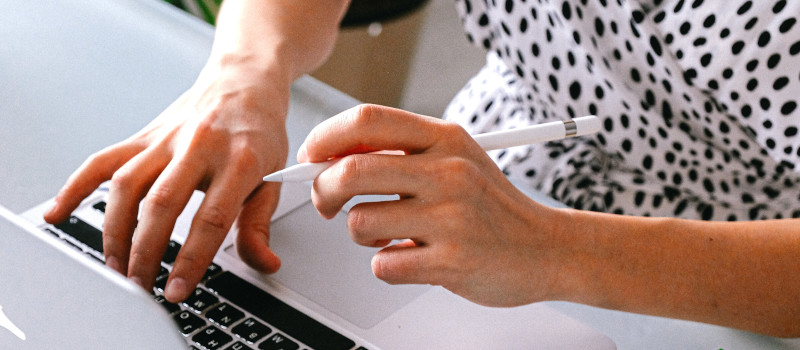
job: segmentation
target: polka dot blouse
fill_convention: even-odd
[[[460,91],[444,114],[447,119],[461,123],[471,134],[593,114],[601,118],[604,127],[599,135],[491,152],[492,157],[507,175],[526,179],[533,187],[575,208],[647,216],[671,216],[710,220],[741,220],[800,217],[800,111],[797,100],[800,96],[800,1],[606,0],[456,0],[468,40],[487,49],[487,65]]]

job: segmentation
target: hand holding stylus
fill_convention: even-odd
[[[539,139],[522,137],[512,143],[513,133],[480,135],[474,138],[459,126],[445,121],[387,107],[364,105],[347,111],[322,123],[311,132],[298,154],[298,161],[311,163],[337,159],[319,174],[313,184],[312,202],[323,217],[330,218],[338,214],[345,203],[354,196],[366,194],[398,194],[398,200],[357,204],[348,211],[347,227],[352,240],[363,246],[384,247],[372,258],[372,270],[377,277],[391,284],[407,283],[440,285],[468,299],[483,305],[502,306],[522,305],[546,299],[559,277],[558,250],[551,247],[562,245],[563,236],[556,234],[558,225],[568,222],[564,212],[536,203],[514,187],[483,149],[538,142],[593,131],[597,128],[596,118],[576,119],[574,129],[571,123],[556,122],[533,128],[547,136]],[[406,155],[400,156],[364,153],[378,150],[400,150]],[[489,143],[501,134],[499,145]]]

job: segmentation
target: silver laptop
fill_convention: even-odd
[[[369,262],[376,249],[361,247],[351,242],[345,230],[345,217],[341,214],[329,222],[320,218],[308,199],[309,189],[302,183],[284,187],[281,197],[295,199],[282,202],[273,222],[271,247],[283,258],[283,267],[275,275],[261,275],[241,263],[233,246],[235,231],[229,235],[206,274],[206,279],[186,301],[176,306],[167,302],[161,296],[168,271],[187,234],[192,215],[203,197],[198,191],[178,220],[169,249],[162,262],[162,273],[153,292],[155,303],[160,304],[176,324],[171,330],[183,335],[188,344],[208,349],[343,349],[504,348],[561,348],[602,349],[613,348],[613,344],[601,334],[543,305],[536,304],[519,308],[503,309],[477,306],[441,288],[421,285],[391,286],[373,277]],[[26,219],[38,223],[38,227],[81,253],[81,259],[101,266],[102,254],[101,228],[106,197],[102,187],[63,223],[49,226],[41,221],[41,214],[51,204],[45,203],[24,213]]]
[[[90,154],[137,131],[192,83],[208,54],[214,30],[156,0],[65,0],[57,2],[37,1],[11,2],[0,14],[0,74],[7,83],[0,94],[0,147],[0,164],[6,165],[0,172],[0,202],[35,225],[26,229],[46,251],[57,252],[48,243],[58,243],[68,248],[70,254],[35,254],[42,261],[53,259],[50,264],[61,265],[64,257],[77,259],[74,269],[86,268],[81,281],[88,299],[105,307],[74,312],[108,336],[124,339],[111,348],[158,348],[136,344],[131,338],[167,339],[163,348],[175,348],[173,338],[201,349],[317,348],[322,349],[517,349],[522,348],[609,349],[615,346],[606,336],[540,303],[517,308],[489,308],[475,305],[437,286],[389,286],[371,275],[370,260],[376,249],[361,247],[349,241],[343,214],[330,221],[322,220],[310,204],[308,184],[285,184],[272,226],[272,246],[284,261],[278,274],[263,276],[244,266],[232,248],[234,231],[221,247],[207,277],[189,300],[176,306],[164,302],[158,285],[150,298],[103,267],[100,238],[106,192],[101,188],[83,203],[71,219],[54,227],[43,223],[40,215],[67,176]],[[357,102],[310,78],[303,78],[294,85],[288,124],[291,154],[295,153],[311,126]],[[66,303],[79,297],[59,293],[26,300],[23,296],[37,296],[23,289],[6,291],[4,281],[0,302],[6,315],[28,337],[23,341],[13,327],[0,330],[0,346],[33,341],[36,332],[19,315],[24,302]],[[48,339],[74,337],[76,333],[88,332],[79,321],[58,322],[56,317],[39,319],[39,332],[52,332]],[[125,314],[129,308],[153,325],[143,334],[130,335],[118,321],[98,322],[109,314]],[[179,250],[202,194],[197,193],[176,225],[169,253]],[[56,285],[68,273],[49,270],[32,272],[39,283]],[[3,276],[28,276],[26,264],[3,265]],[[168,253],[162,265],[164,274],[169,272],[171,259]],[[14,253],[23,256],[32,249],[13,249]]]
[[[164,310],[154,303],[149,295],[119,275],[83,257],[79,251],[72,248],[0,206],[0,349],[117,349],[121,348],[138,349],[178,349],[185,346],[184,340],[175,332],[164,331],[175,327]]]

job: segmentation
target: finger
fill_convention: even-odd
[[[313,184],[312,193],[312,202],[322,216],[326,218],[333,218],[346,202],[356,195],[370,194],[381,195],[397,194],[405,197],[415,196],[418,191],[427,187],[420,184],[424,179],[420,175],[427,166],[424,160],[429,158],[421,155],[400,156],[373,154],[355,154],[343,158],[319,175]]]
[[[253,268],[263,273],[272,273],[277,272],[281,264],[280,258],[269,247],[270,231],[270,220],[277,206],[280,193],[280,183],[264,183],[258,187],[254,193],[247,199],[242,208],[236,221],[238,231],[236,247],[239,255],[243,261]]]
[[[231,227],[246,197],[260,182],[259,173],[245,162],[241,162],[232,166],[227,166],[221,176],[213,180],[208,189],[206,195],[193,220],[189,234],[177,257],[164,294],[168,300],[175,302],[185,299],[199,282]],[[243,181],[242,178],[254,180],[252,181]]]
[[[115,172],[110,183],[103,232],[103,248],[106,261],[106,265],[122,274],[127,276],[129,255],[131,248],[131,238],[136,227],[140,201],[169,161],[169,157],[161,154],[158,149],[152,148],[138,154]]]
[[[347,226],[351,239],[357,244],[370,247],[383,247],[398,239],[411,239],[419,243],[427,242],[431,231],[430,226],[431,221],[429,213],[430,207],[416,198],[405,198],[400,200],[390,201],[361,203],[350,209],[347,216]]]
[[[136,228],[130,251],[130,260],[128,266],[128,276],[135,282],[147,290],[151,289],[160,267],[160,262],[163,257],[176,221],[191,197],[195,189],[202,180],[206,170],[196,167],[198,156],[188,158],[174,158],[155,181],[142,202],[140,219]]]
[[[459,127],[436,118],[427,117],[401,110],[388,107],[373,105],[361,105],[350,109],[323,122],[312,130],[305,141],[301,157],[313,162],[324,161],[333,157],[352,153],[356,150],[402,150],[416,153],[428,148],[437,141],[440,136],[441,127],[454,129]]]
[[[433,248],[429,246],[419,245],[410,239],[385,248],[374,255],[371,264],[374,276],[390,284],[430,284],[435,280],[435,269],[431,268],[430,256]]]
[[[52,225],[66,220],[70,213],[88,196],[104,182],[110,179],[115,172],[126,162],[141,151],[141,147],[128,144],[111,146],[88,157],[76,171],[72,173],[55,198],[54,206],[44,215],[44,219]]]

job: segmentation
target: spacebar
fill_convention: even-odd
[[[350,349],[356,346],[354,342],[281,301],[261,289],[233,274],[227,271],[206,282],[206,286],[225,298],[241,307],[255,316],[267,322],[296,339],[315,349]]]

